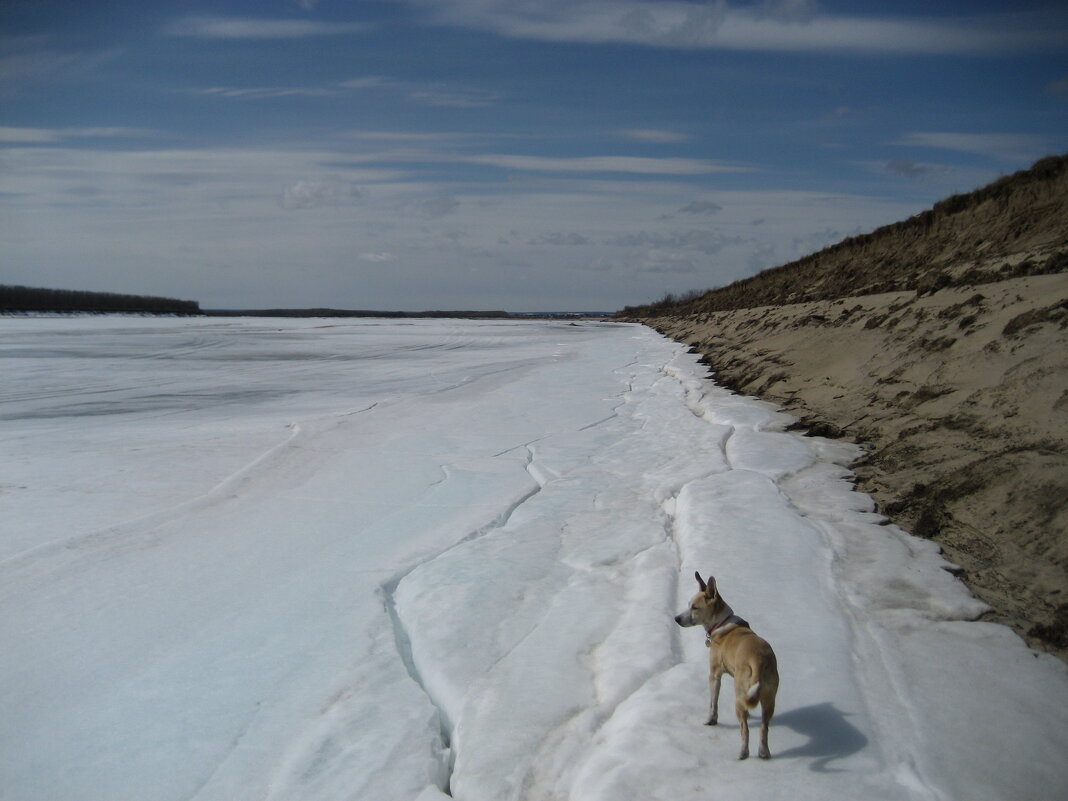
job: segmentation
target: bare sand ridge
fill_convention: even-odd
[[[854,465],[859,487],[874,496],[882,512],[907,530],[940,543],[975,593],[994,608],[990,617],[1010,624],[1034,646],[1068,657],[1068,159],[1049,159],[968,196],[950,199],[924,214],[685,303],[627,310],[627,315],[701,351],[720,384],[785,405],[811,433],[855,439],[868,453]]]

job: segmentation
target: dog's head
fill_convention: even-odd
[[[699,586],[699,592],[691,599],[689,607],[674,618],[679,625],[685,627],[700,625],[708,628],[722,617],[725,603],[718,593],[715,578],[709,575],[707,583],[701,577],[698,571],[694,573]]]

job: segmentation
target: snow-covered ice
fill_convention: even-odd
[[[783,431],[788,418],[769,405],[721,390],[681,346],[635,325],[527,322],[103,318],[0,319],[0,794],[7,801],[431,799],[708,799],[1058,799],[1068,797],[1068,675],[1062,662],[1033,653],[1005,627],[974,620],[985,610],[950,573],[934,546],[888,525],[847,481],[851,446]],[[700,631],[679,629],[672,619],[695,590],[694,570],[714,574],[727,601],[776,647],[782,681],[770,738],[773,759],[738,762],[738,727],[728,702],[718,727],[706,727],[708,655]]]

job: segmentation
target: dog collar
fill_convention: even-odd
[[[748,623],[736,615],[731,614],[709,629],[706,630],[706,646],[711,647],[713,635],[721,629],[742,626],[748,627]]]

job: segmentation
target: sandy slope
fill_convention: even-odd
[[[913,533],[935,539],[963,569],[963,576],[976,593],[996,609],[995,618],[1009,623],[1037,646],[1068,656],[1068,274],[1021,277],[972,287],[956,287],[924,295],[911,291],[653,319],[651,325],[703,352],[721,384],[783,404],[819,433],[855,439],[870,451],[855,467],[861,488],[875,497],[882,511]]]

